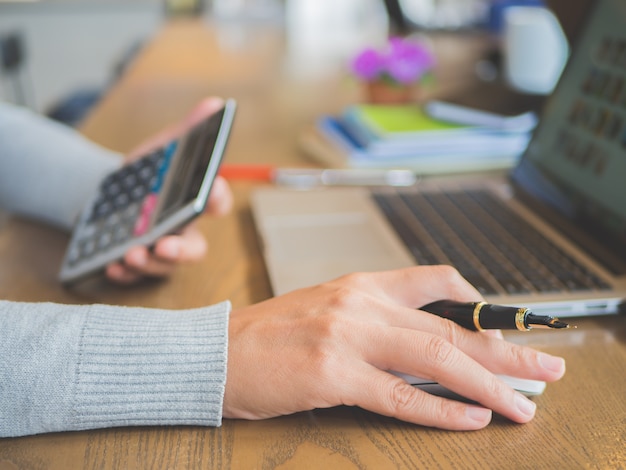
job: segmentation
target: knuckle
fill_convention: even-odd
[[[502,356],[507,364],[514,364],[524,366],[534,366],[535,363],[530,356],[531,356],[526,348],[520,346],[514,345],[509,344],[505,352]]]
[[[317,377],[321,380],[336,380],[337,373],[340,362],[344,359],[341,353],[343,344],[345,344],[346,329],[345,322],[338,316],[331,313],[321,315],[307,325],[307,329],[309,333],[302,343],[304,354],[303,358],[307,368]]]
[[[436,336],[432,336],[427,341],[425,348],[426,357],[431,363],[434,368],[439,368],[452,362],[455,354],[455,349],[452,344],[442,337]]]
[[[457,422],[461,414],[459,409],[461,405],[460,404],[450,400],[437,400],[432,402],[432,419],[445,426],[449,426],[453,423]]]
[[[450,265],[438,265],[436,267],[437,273],[441,280],[453,285],[462,281],[463,279],[460,273],[457,269]]]
[[[337,355],[332,352],[329,348],[322,344],[318,343],[318,345],[311,351],[307,360],[309,367],[311,367],[317,377],[321,380],[332,379],[336,376],[337,366]]]
[[[452,345],[456,345],[460,344],[461,338],[466,332],[463,328],[451,321],[446,320],[441,322],[441,329],[440,336]]]
[[[463,414],[462,405],[456,401],[442,399],[416,389],[407,383],[398,382],[390,389],[389,396],[389,413],[391,416],[398,417],[405,419],[410,416],[419,416],[419,423],[431,426],[433,425],[444,428],[455,428],[455,425]]]
[[[414,388],[406,382],[397,380],[391,388],[389,394],[389,403],[392,415],[394,416],[399,416],[404,415],[406,411],[419,406],[419,397]]]
[[[359,284],[358,280],[355,281],[355,276],[360,276],[360,274],[351,274],[325,285],[326,290],[325,294],[329,311],[340,312],[346,312],[354,310],[360,306],[363,301],[364,295],[363,290],[358,288]]]
[[[346,344],[350,344],[350,337],[351,333],[354,329],[353,321],[347,318],[338,311],[328,311],[317,315],[308,322],[307,329],[309,332],[307,342],[309,346],[311,359],[320,364],[327,363],[333,356],[337,356],[337,351],[342,350]]]
[[[467,280],[462,275],[457,269],[450,265],[439,265],[433,268],[435,268],[436,275],[439,283],[444,286],[448,292],[457,296],[463,297],[467,296],[469,292],[475,290]]]
[[[316,327],[317,337],[322,338],[325,340],[334,339],[343,335],[344,326],[345,320],[338,311],[330,311],[316,317]]]
[[[353,273],[346,274],[337,279],[337,284],[338,284],[355,289],[365,286],[370,278],[371,274],[360,272],[351,272]]]
[[[483,396],[491,400],[495,400],[501,398],[503,391],[503,384],[496,376],[492,375],[484,381],[483,384],[484,389],[483,392]]]

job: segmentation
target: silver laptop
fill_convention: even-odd
[[[297,191],[272,187],[259,189],[252,195],[252,207],[274,293],[279,294],[357,271],[385,270],[413,265],[452,264],[493,303],[528,306],[539,312],[569,316],[617,313],[626,297],[626,3],[622,0],[601,0],[594,5],[557,87],[547,102],[526,152],[506,178],[469,176],[426,179],[409,189],[377,188],[343,188]]]

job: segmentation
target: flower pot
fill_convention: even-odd
[[[411,102],[413,98],[413,87],[409,85],[396,84],[383,81],[367,82],[365,88],[366,101],[373,104],[402,104]]]

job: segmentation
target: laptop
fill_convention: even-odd
[[[536,312],[568,317],[618,313],[626,297],[626,3],[622,0],[604,0],[595,2],[555,90],[547,100],[529,144],[516,166],[506,176],[462,175],[424,179],[412,188],[332,188],[301,191],[275,187],[261,187],[252,194],[251,205],[272,287],[277,295],[305,286],[317,284],[351,272],[386,270],[414,265],[451,264],[492,303],[530,307]]]

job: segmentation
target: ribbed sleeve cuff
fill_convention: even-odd
[[[83,326],[78,350],[79,354],[75,379],[72,427],[79,429],[135,425],[175,425],[179,424],[217,426],[221,424],[223,400],[226,376],[228,315],[231,303],[225,302],[210,307],[193,310],[169,311],[113,307],[98,305],[92,307]]]

